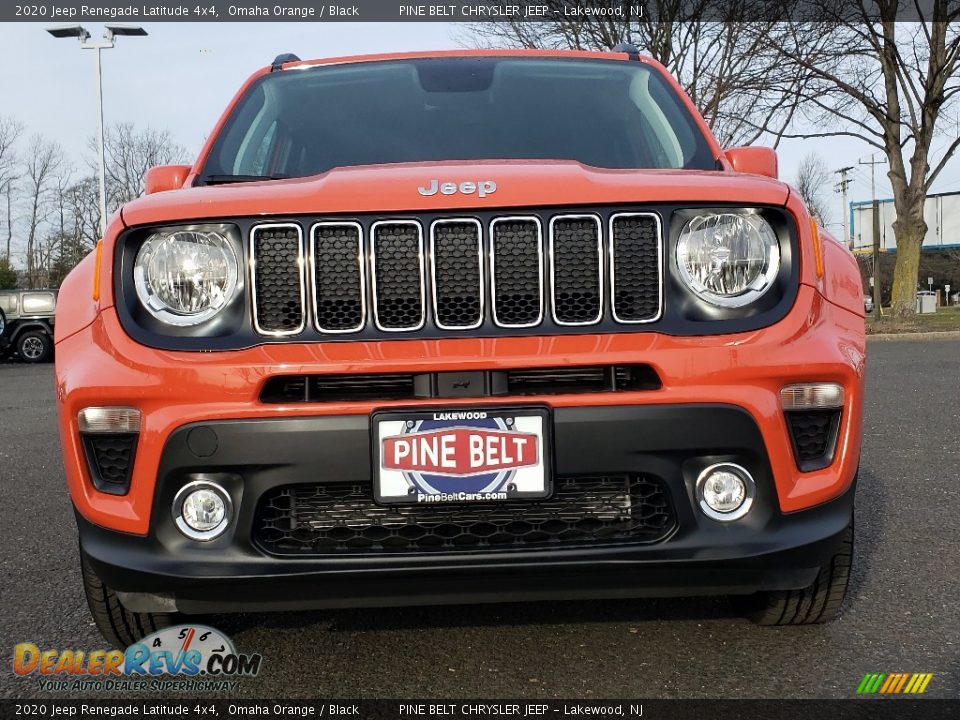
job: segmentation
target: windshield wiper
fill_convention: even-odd
[[[227,174],[215,174],[205,176],[201,178],[200,183],[204,185],[210,185],[276,180],[292,178],[288,175],[249,175],[239,174],[235,175]]]

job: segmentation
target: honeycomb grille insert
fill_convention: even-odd
[[[552,297],[554,318],[557,323],[565,325],[588,325],[598,323],[602,316],[602,264],[600,227],[598,218],[591,216],[559,216],[551,222]]]
[[[300,332],[304,326],[303,287],[302,280],[302,244],[299,226],[293,225],[255,227],[252,232],[252,246],[255,299],[255,324],[261,333],[273,335],[288,335]]]
[[[786,415],[798,467],[803,471],[820,469],[829,465],[833,458],[841,414],[840,410],[807,410],[803,411],[788,411]]]
[[[128,491],[138,437],[137,433],[82,434],[83,445],[92,482],[97,489],[106,493],[122,495]]]
[[[542,242],[539,222],[534,219],[497,219],[492,226],[492,283],[494,320],[499,325],[506,327],[527,327],[539,324],[542,319]]]
[[[253,536],[263,550],[278,555],[380,554],[410,552],[457,552],[520,548],[560,548],[602,542],[652,543],[665,539],[677,524],[669,496],[659,480],[643,475],[606,475],[561,478],[556,481],[553,497],[542,500],[492,504],[379,506],[373,502],[370,483],[339,482],[289,486],[268,491],[259,502]]]
[[[611,220],[611,284],[613,288],[612,302],[614,318],[621,322],[634,323],[649,322],[658,318],[660,313],[660,252],[659,245],[660,231],[657,217],[652,215],[618,215]]]
[[[476,220],[436,222],[433,226],[431,253],[433,265],[434,297],[434,310],[436,325],[442,329],[470,329],[478,327],[483,322],[482,283],[482,240],[480,226]]]
[[[340,333],[358,331],[364,327],[365,313],[362,233],[360,226],[352,223],[338,224],[320,224],[315,227],[313,233],[313,260],[316,321],[317,327],[322,332]]]
[[[383,330],[392,331],[417,330],[425,323],[422,235],[419,224],[414,222],[385,222],[375,224],[373,231],[373,253],[375,272],[375,315],[378,326]]]

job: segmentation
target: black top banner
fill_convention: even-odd
[[[313,0],[148,0],[141,2],[126,0],[41,0],[37,2],[5,2],[0,5],[0,21],[133,23],[190,21],[195,22],[402,22],[406,21],[467,22],[647,22],[670,21],[678,22],[755,21],[902,21],[933,20],[960,21],[960,0],[888,0],[856,2],[840,0],[493,0],[486,2],[432,2],[385,0],[347,0],[339,2],[321,2]]]

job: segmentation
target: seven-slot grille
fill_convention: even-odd
[[[661,230],[658,215],[646,212],[612,213],[607,223],[596,213],[569,213],[494,217],[487,225],[471,217],[440,218],[429,222],[414,218],[382,219],[366,225],[351,220],[315,222],[306,233],[294,222],[258,225],[251,230],[250,245],[255,330],[263,335],[286,336],[302,332],[309,306],[314,327],[322,335],[350,334],[371,330],[386,333],[415,332],[428,324],[442,331],[467,331],[484,327],[533,328],[548,320],[558,326],[592,326],[607,318],[622,324],[653,322],[660,317],[662,301]]]

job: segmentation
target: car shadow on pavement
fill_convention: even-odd
[[[866,584],[866,579],[877,556],[886,518],[888,503],[883,484],[872,469],[860,467],[854,515],[855,532],[853,566],[844,611],[849,611]]]
[[[545,602],[428,606],[392,608],[354,609],[233,615],[210,618],[212,624],[230,634],[253,628],[295,628],[310,625],[326,625],[331,632],[379,631],[414,629],[447,629],[472,627],[535,626],[587,623],[635,623],[669,621],[690,621],[740,617],[735,600],[724,597],[694,597],[684,598],[549,601]]]

